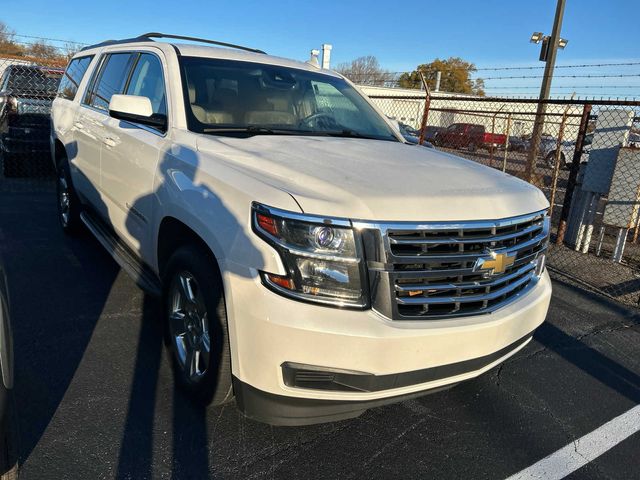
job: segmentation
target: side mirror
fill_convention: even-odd
[[[109,115],[114,118],[131,122],[147,125],[164,130],[167,125],[167,120],[166,115],[154,114],[151,102],[149,98],[143,96],[115,94],[111,97],[109,105]]]

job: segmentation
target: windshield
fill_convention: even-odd
[[[357,91],[341,78],[298,69],[255,63],[195,57],[181,57],[189,129],[198,133],[221,134],[275,134],[330,135],[399,141],[391,129],[381,117]]]

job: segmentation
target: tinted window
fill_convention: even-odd
[[[166,115],[166,105],[165,88],[162,69],[159,59],[155,56],[151,54],[141,54],[138,60],[132,75],[127,89],[126,94],[131,95],[143,96],[149,98],[151,102],[154,114]]]
[[[70,62],[60,82],[58,92],[58,96],[71,100],[75,98],[79,85],[93,57],[94,56],[88,56],[86,57],[76,58]]]
[[[96,108],[107,111],[110,100],[112,95],[123,93],[124,88],[129,70],[130,70],[132,55],[128,53],[122,54],[113,54],[109,55],[104,63],[99,77],[92,89],[87,100],[88,104]]]

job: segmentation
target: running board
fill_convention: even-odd
[[[95,215],[85,211],[81,213],[81,219],[86,226],[119,265],[135,282],[142,290],[149,294],[157,297],[161,296],[162,289],[161,284],[157,276],[145,265],[138,259],[135,255],[116,235],[111,228]]]

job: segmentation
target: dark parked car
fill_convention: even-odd
[[[516,152],[526,152],[528,149],[529,141],[521,137],[515,136],[510,136],[509,139],[508,150]]]
[[[13,358],[12,335],[9,313],[9,304],[7,284],[2,262],[0,257],[0,377],[0,480],[9,480],[17,478],[17,455],[16,434],[14,418],[15,413],[11,409],[11,397],[13,385]]]
[[[47,173],[44,168],[50,167],[49,157],[50,109],[58,87],[63,70],[39,66],[9,65],[0,79],[0,156],[2,160],[2,169],[5,177],[13,177]],[[31,163],[39,159],[40,163]]]
[[[442,132],[446,130],[444,127],[434,126],[427,126],[425,132],[425,140],[430,142],[435,144],[437,136]]]
[[[419,144],[419,139],[420,131],[417,130],[403,123],[398,122],[401,133],[407,142],[414,144]],[[434,148],[433,144],[425,139],[422,146],[429,148]]]

